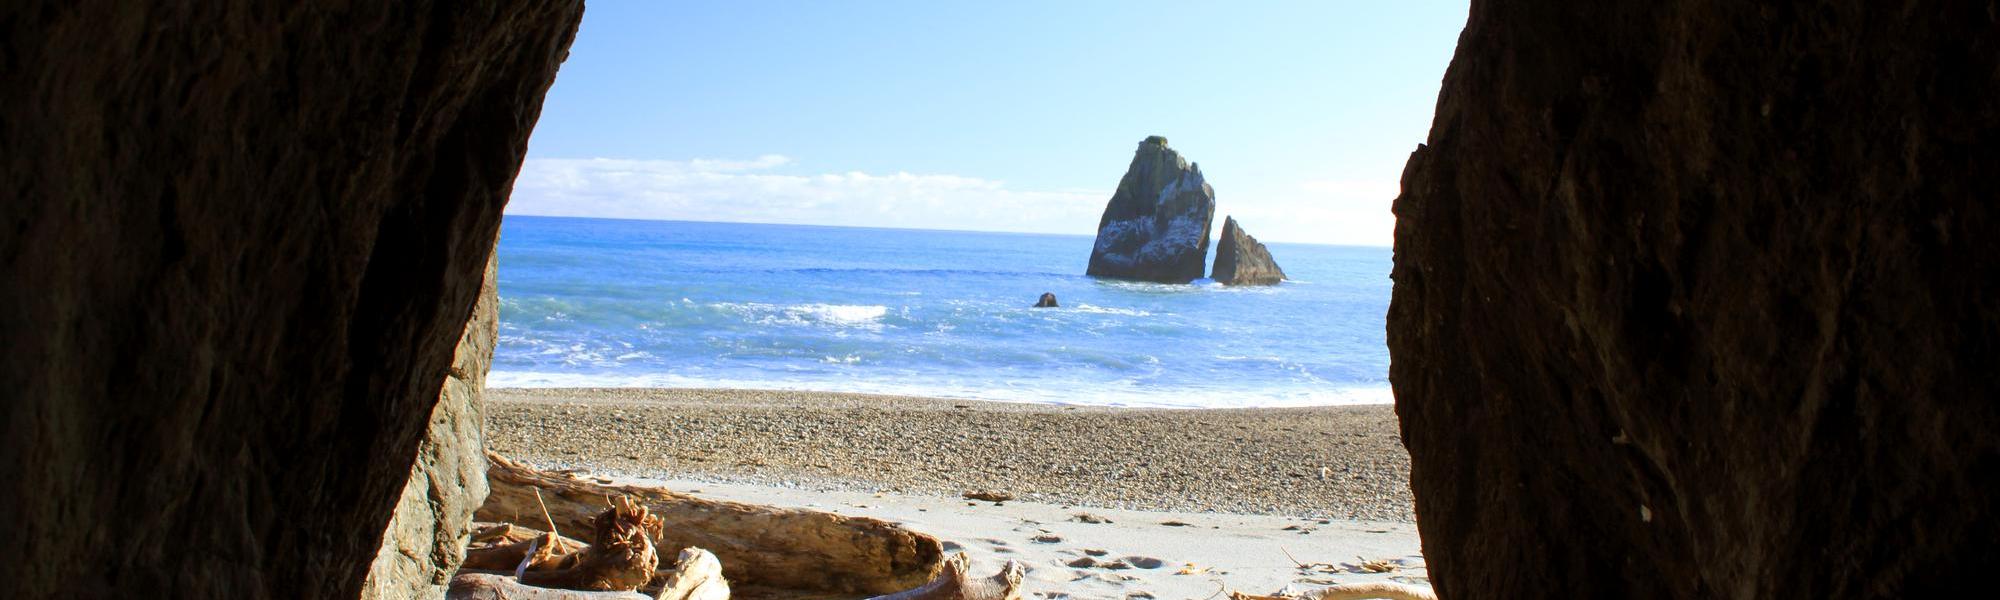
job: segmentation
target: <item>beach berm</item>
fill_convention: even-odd
[[[694,389],[490,389],[488,446],[496,451],[542,464],[657,478],[760,484],[821,491],[889,491],[956,498],[971,490],[1005,491],[1023,501],[1113,509],[1250,514],[1413,522],[1407,464],[1391,406],[1193,410],[1089,407],[797,391]]]

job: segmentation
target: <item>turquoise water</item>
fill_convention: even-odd
[[[1079,236],[508,216],[500,244],[501,328],[490,385],[505,387],[731,387],[866,392],[1091,405],[1202,407],[1285,406],[1389,402],[1384,319],[1390,295],[1391,252],[1386,248],[1270,244],[1272,253],[1293,280],[1276,287],[1227,288],[1204,280],[1186,286],[1109,281],[1083,277],[1093,238]],[[1044,291],[1057,294],[1061,309],[1030,308]]]

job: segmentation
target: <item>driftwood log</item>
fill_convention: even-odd
[[[1372,582],[1374,583],[1342,584],[1312,591],[1296,597],[1284,597],[1251,595],[1238,592],[1231,592],[1231,600],[1354,600],[1377,599],[1400,600],[1437,600],[1436,596],[1428,589],[1389,582]]]
[[[556,571],[573,568],[581,563],[588,546],[580,542],[527,527],[510,524],[475,523],[474,545],[459,573],[500,576],[533,588],[560,588],[538,579],[537,571]],[[660,564],[650,575],[648,583],[636,590],[656,600],[730,600],[731,589],[723,574],[720,562],[712,553],[700,548],[686,548],[681,551],[676,560]],[[485,592],[487,597],[501,593],[517,595],[528,592],[511,585],[495,587],[491,578],[470,578],[465,585],[467,594],[477,590]],[[515,574],[532,551],[537,558],[526,562],[523,572]],[[767,590],[765,594],[777,593],[784,597],[792,597],[781,590]],[[554,546],[548,544],[550,539],[559,540]]]
[[[656,487],[598,484],[564,474],[539,471],[488,451],[489,498],[476,514],[478,520],[526,524],[543,522],[543,504],[556,528],[565,532],[592,531],[592,519],[606,509],[612,497],[629,496],[661,520],[663,526],[655,546],[670,549],[697,547],[713,552],[731,584],[846,594],[886,594],[922,586],[937,574],[943,562],[942,546],[936,538],[876,519],[812,511],[767,507],[697,498]]]
[[[677,562],[673,569],[660,571],[657,580],[663,584],[655,596],[658,600],[730,600],[731,589],[723,575],[721,563],[712,553],[700,548],[688,548],[681,551]]]
[[[483,571],[512,571],[532,552],[538,555],[536,560],[529,561],[528,570],[544,570],[559,568],[558,562],[562,557],[581,552],[587,545],[580,541],[511,524],[501,524],[480,529],[472,538],[460,568],[464,570]],[[482,524],[475,524],[475,528],[480,528]]]
[[[1019,600],[1021,583],[1026,569],[1017,562],[1008,561],[998,573],[987,578],[969,576],[970,561],[964,553],[957,553],[946,561],[941,571],[933,580],[918,588],[873,598],[869,600]]]
[[[566,590],[536,587],[523,584],[510,575],[471,573],[460,573],[452,579],[447,592],[447,600],[652,600],[651,596],[636,592],[597,592]]]

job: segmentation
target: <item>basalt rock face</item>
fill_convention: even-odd
[[[1275,285],[1287,278],[1275,262],[1264,245],[1246,232],[1230,217],[1226,217],[1217,248],[1215,262],[1211,277],[1214,281],[1227,285]]]
[[[1203,276],[1215,204],[1214,191],[1205,181],[1197,165],[1192,166],[1167,145],[1167,139],[1155,135],[1141,142],[1127,171],[1102,215],[1086,274],[1090,276],[1184,284]]]
[[[1388,321],[1391,368],[1431,579],[1447,598],[1590,597],[1598,598],[1927,597],[1986,587],[2000,555],[2000,402],[2000,225],[1994,213],[2000,181],[2000,30],[1989,2],[1880,3],[1861,0],[1777,5],[1714,0],[1670,3],[1475,2],[1443,87],[1429,143],[1411,155],[1397,202],[1395,288]]]
[[[478,301],[458,343],[450,371],[434,408],[415,460],[360,596],[364,599],[438,598],[444,596],[451,578],[462,562],[475,511],[484,503],[488,492],[484,438],[483,388],[490,366],[498,329],[497,257],[489,257]]]
[[[356,598],[382,540],[477,298],[504,204],[541,104],[581,17],[581,2],[438,3],[432,2],[136,4],[103,0],[10,2],[0,9],[0,55],[8,73],[0,95],[0,325],[0,391],[0,529],[9,532],[0,577],[14,597]]]

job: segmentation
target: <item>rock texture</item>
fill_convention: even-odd
[[[1211,277],[1214,281],[1227,285],[1273,285],[1281,282],[1287,277],[1275,262],[1264,245],[1246,232],[1230,217],[1226,217],[1218,244],[1214,266]]]
[[[462,562],[474,512],[484,503],[488,492],[484,446],[484,381],[491,364],[498,328],[497,255],[489,257],[477,304],[461,336],[453,362],[399,500],[360,597],[367,599],[437,598],[444,595],[452,577]]]
[[[1140,143],[1131,164],[1103,213],[1087,271],[1090,276],[1184,284],[1203,276],[1215,204],[1214,193],[1196,165],[1191,166],[1159,136],[1151,136]]]
[[[10,549],[0,568],[11,597],[353,598],[359,595],[474,307],[503,207],[542,101],[577,26],[582,2],[441,3],[421,1],[283,4],[233,1],[146,5],[106,0],[29,1],[1,4],[0,185],[0,361],[0,523]]]
[[[1431,138],[1410,157],[1397,203],[1394,299],[1388,319],[1391,368],[1430,574],[1442,597],[1825,598],[1935,597],[1984,588],[2000,562],[2000,343],[2000,176],[2000,31],[1991,2],[1882,3],[1862,0],[1774,4],[1710,0],[1672,3],[1475,2],[1441,92]]]

